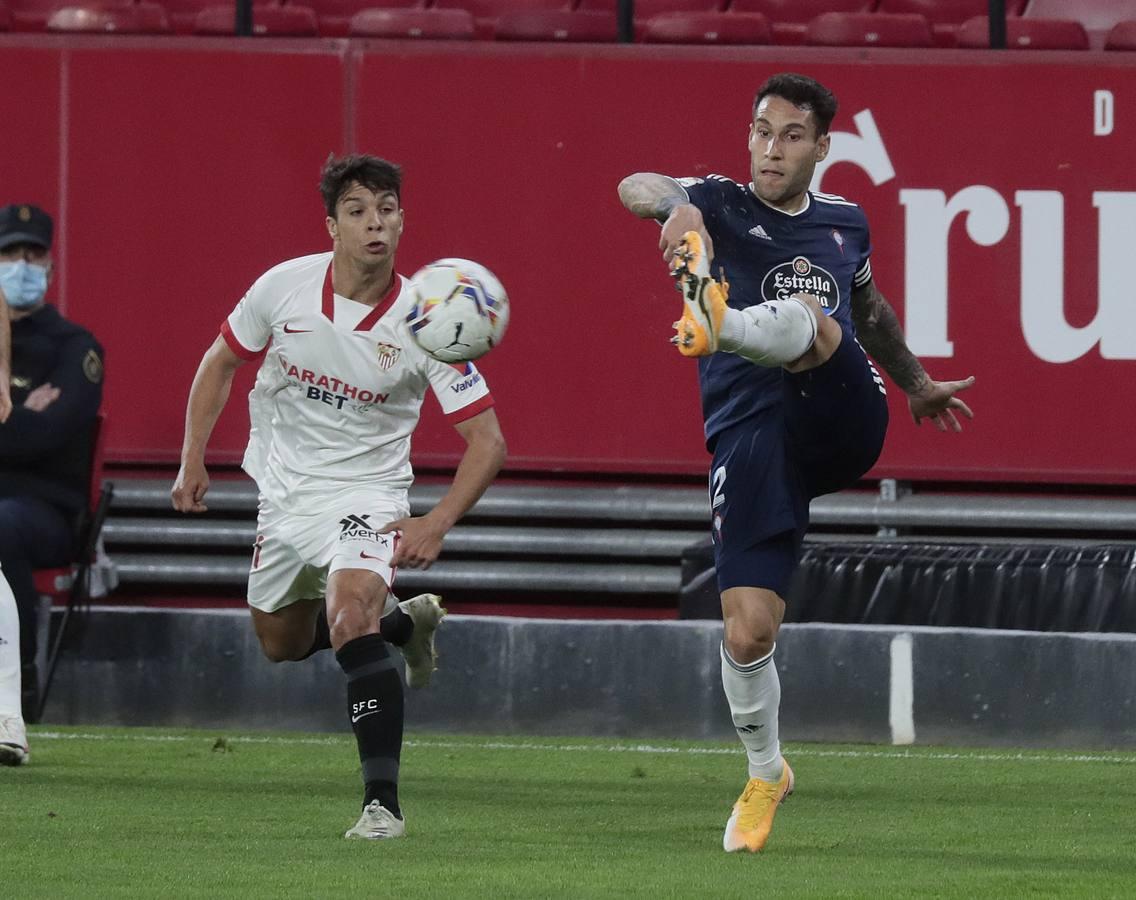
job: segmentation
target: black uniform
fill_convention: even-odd
[[[11,417],[0,426],[0,565],[15,595],[20,616],[21,656],[24,667],[25,708],[34,682],[36,604],[33,570],[71,562],[79,517],[88,505],[92,428],[102,400],[103,349],[86,329],[61,317],[54,307],[45,306],[11,324],[12,346]],[[48,383],[60,389],[60,396],[41,412],[25,409],[24,400],[36,387]]]
[[[851,311],[852,292],[871,283],[869,224],[860,206],[835,195],[809,191],[802,209],[794,215],[769,207],[747,186],[718,175],[680,180],[691,202],[700,209],[715,252],[713,267],[725,271],[731,306],[739,309],[803,292],[816,296],[825,314],[840,325],[844,338],[832,357],[814,369],[795,374],[778,367],[760,367],[733,353],[716,353],[698,360],[707,445],[714,456],[711,468],[710,495],[717,578],[720,591],[743,585],[770,589],[783,596],[799,556],[811,498],[848,487],[870,470],[881,450],[889,418],[883,381],[856,340]]]

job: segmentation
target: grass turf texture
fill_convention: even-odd
[[[401,898],[670,897],[1130,897],[1136,894],[1136,832],[1130,827],[1136,804],[1136,755],[789,745],[785,749],[797,775],[797,792],[780,811],[767,850],[758,855],[723,853],[720,835],[732,801],[744,783],[744,760],[734,745],[573,739],[472,738],[413,734],[403,754],[402,794],[409,836],[391,842],[347,842],[341,836],[358,815],[360,789],[355,745],[348,735],[237,735],[215,731],[33,728],[29,766],[0,770],[0,881],[6,898],[224,896],[269,897],[378,896]]]

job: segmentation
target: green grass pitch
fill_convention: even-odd
[[[785,751],[797,774],[797,793],[781,808],[767,849],[760,855],[722,853],[720,831],[744,779],[744,758],[734,744],[590,739],[410,735],[403,757],[402,798],[409,828],[406,839],[377,843],[344,841],[342,833],[358,816],[360,785],[354,744],[349,735],[245,734],[211,731],[32,728],[30,764],[0,771],[0,893],[15,900],[39,897],[268,897],[517,898],[1050,897],[1136,897],[1136,753],[1087,753],[787,744]]]

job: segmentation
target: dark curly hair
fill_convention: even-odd
[[[402,175],[400,166],[372,155],[352,154],[338,158],[332,153],[322,169],[319,187],[328,216],[335,218],[337,204],[345,192],[356,183],[375,193],[393,192],[401,202],[401,187]]]
[[[818,137],[827,133],[838,108],[838,102],[831,91],[812,78],[794,73],[781,73],[771,77],[760,87],[753,104],[753,112],[755,117],[760,103],[766,96],[775,96],[785,99],[800,109],[811,111],[816,124]]]

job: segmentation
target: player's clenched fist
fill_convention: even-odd
[[[207,512],[207,506],[202,502],[209,486],[209,478],[204,465],[183,465],[180,469],[171,491],[172,506],[179,512]]]

